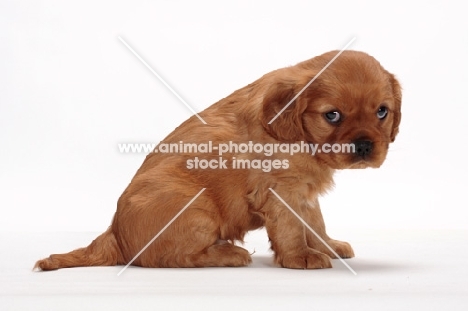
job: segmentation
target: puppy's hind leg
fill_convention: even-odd
[[[218,241],[217,243],[210,246],[199,253],[190,255],[190,259],[192,263],[196,266],[201,267],[216,267],[214,266],[222,267],[233,267],[246,266],[252,262],[251,257],[248,251],[238,246],[232,244],[226,241]]]
[[[149,267],[228,267],[246,266],[251,262],[251,257],[247,250],[220,239],[220,234],[219,221],[213,211],[203,207],[193,204],[177,219],[172,224],[141,256],[136,262],[137,265]]]

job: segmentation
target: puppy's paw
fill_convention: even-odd
[[[248,251],[238,246],[228,243],[224,243],[220,244],[218,243],[208,248],[206,252],[202,255],[196,255],[192,262],[196,262],[195,266],[223,266],[236,267],[245,266],[249,265],[252,261],[251,257]]]
[[[284,268],[297,269],[313,269],[332,268],[330,257],[327,255],[309,248],[308,250],[300,254],[287,255],[277,258],[277,262]]]
[[[325,242],[342,258],[351,258],[355,256],[352,248],[349,243],[342,241],[340,241],[331,239]],[[318,247],[315,247],[320,251],[326,254],[332,258],[337,260],[337,257],[324,245],[322,245]]]

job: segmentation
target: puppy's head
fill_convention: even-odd
[[[401,116],[401,88],[395,77],[384,69],[373,57],[361,52],[345,51],[320,74],[319,73],[338,52],[334,51],[273,73],[274,82],[264,96],[262,122],[266,131],[278,141],[289,142],[306,141],[317,145],[319,149],[316,157],[333,169],[378,167],[383,163],[390,143],[394,141],[397,134]],[[313,82],[285,109],[282,109],[314,78]]]

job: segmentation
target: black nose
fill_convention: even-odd
[[[368,140],[357,140],[353,142],[355,149],[355,154],[359,156],[360,157],[364,158],[369,155],[370,155],[373,149],[373,142]]]

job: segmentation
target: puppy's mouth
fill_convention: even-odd
[[[334,169],[354,169],[375,168],[379,168],[384,162],[388,148],[388,144],[380,140],[370,139],[368,136],[363,138],[360,137],[352,141],[337,143],[342,146],[341,148],[341,152],[323,153],[318,152],[316,155],[330,167]]]
[[[373,167],[377,168],[378,166],[375,165],[371,162],[363,160],[359,160],[361,161],[354,162],[349,165],[348,169],[362,169],[366,168]]]

